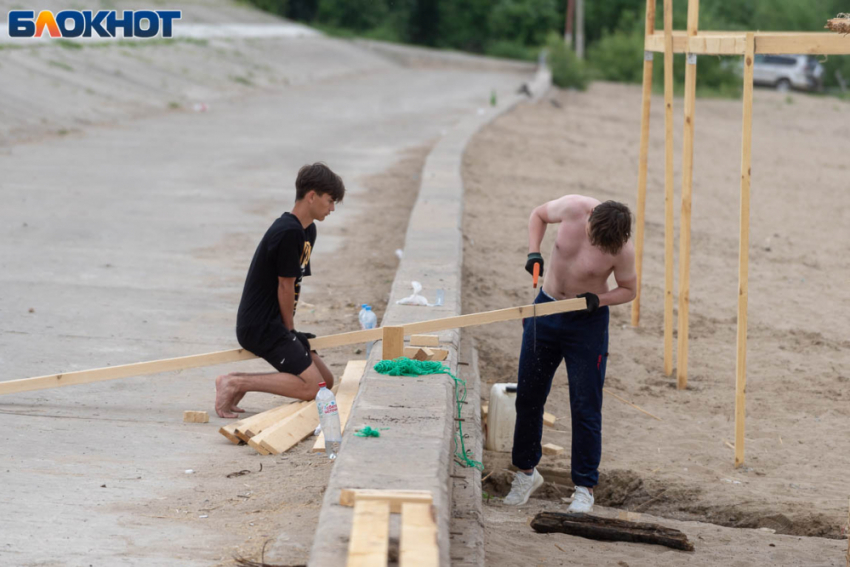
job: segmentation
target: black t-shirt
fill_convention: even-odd
[[[264,346],[264,337],[268,337],[266,330],[270,323],[281,322],[281,316],[277,293],[278,285],[278,277],[295,277],[295,304],[297,305],[302,277],[311,275],[310,264],[311,254],[316,237],[316,226],[312,222],[305,230],[295,215],[288,212],[275,220],[262,239],[257,248],[247,275],[237,317],[237,335],[242,343],[247,342],[252,344],[242,346],[251,350],[251,346],[259,350]]]

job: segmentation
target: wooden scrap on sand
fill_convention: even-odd
[[[183,421],[186,423],[209,423],[209,418],[207,411],[199,411],[185,410],[183,416]]]
[[[562,533],[600,541],[620,541],[660,545],[686,551],[693,551],[694,547],[685,534],[678,530],[649,523],[633,522],[623,520],[603,518],[584,514],[576,514],[549,512],[541,512],[536,515],[531,523],[531,527],[538,533]]]

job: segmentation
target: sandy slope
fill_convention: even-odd
[[[847,193],[848,104],[829,99],[756,91],[754,132],[749,330],[747,451],[746,467],[733,469],[732,451],[723,441],[733,439],[734,375],[741,102],[716,100],[697,101],[691,278],[690,384],[682,393],[662,370],[663,216],[663,107],[656,96],[653,109],[642,320],[639,328],[630,327],[629,306],[612,308],[610,356],[606,387],[664,419],[658,422],[607,396],[604,403],[602,477],[598,491],[601,504],[673,518],[752,528],[767,527],[781,533],[837,538],[846,519],[850,457],[850,392],[850,340],[847,243],[850,199]],[[536,105],[525,105],[498,120],[475,138],[465,157],[467,208],[465,223],[464,309],[471,312],[529,302],[532,293],[524,265],[527,248],[527,218],[532,207],[565,194],[578,193],[635,204],[640,90],[631,86],[597,83],[586,93],[556,92]],[[483,380],[490,382],[515,381],[520,339],[518,324],[477,328]],[[564,418],[543,439],[570,447],[567,376],[560,367],[546,410]],[[497,470],[489,489],[500,495],[506,488],[508,457],[490,453],[488,467]],[[509,511],[488,511],[492,537],[488,554],[509,553],[496,522]],[[823,556],[773,557],[773,564],[837,564],[825,546]],[[731,530],[728,543],[705,541],[705,547],[750,545]],[[543,459],[547,466],[569,468],[569,449],[563,456]],[[681,100],[676,101],[677,148],[681,148]],[[550,486],[538,496],[556,499],[560,494]],[[544,255],[549,253],[554,229],[544,242]],[[578,549],[590,544],[566,540]]]

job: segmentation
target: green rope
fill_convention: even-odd
[[[367,426],[357,431],[354,435],[360,437],[380,437],[380,433],[379,430],[371,428],[370,426]]]
[[[466,399],[466,382],[453,375],[448,367],[437,361],[422,361],[414,360],[404,357],[400,357],[393,360],[385,360],[376,364],[374,368],[378,373],[394,376],[406,376],[410,377],[435,374],[446,374],[454,380],[454,391],[458,418],[462,413],[462,406]],[[458,427],[455,439],[455,455],[462,466],[483,470],[483,464],[471,458],[465,446],[462,428],[463,422],[458,421]]]

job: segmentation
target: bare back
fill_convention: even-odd
[[[607,281],[613,271],[619,288],[632,288],[636,280],[634,269],[634,250],[631,242],[627,242],[616,255],[612,255],[591,244],[588,234],[588,221],[592,211],[600,202],[593,198],[577,195],[568,195],[538,207],[532,214],[529,227],[531,241],[537,237],[534,233],[541,225],[544,232],[546,224],[559,224],[554,246],[544,272],[543,290],[555,299],[572,298],[582,293],[590,292],[600,296],[609,292]],[[620,303],[613,296],[611,304]]]

